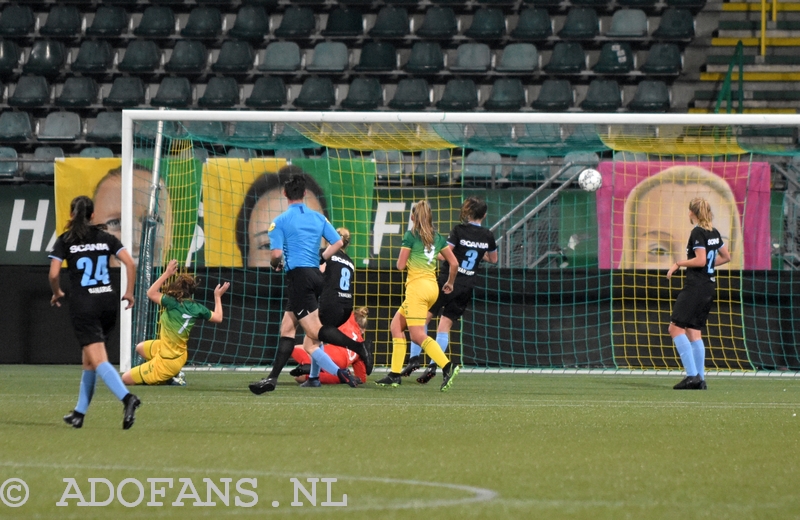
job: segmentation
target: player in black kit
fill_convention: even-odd
[[[712,227],[713,215],[709,204],[704,198],[693,198],[689,205],[689,220],[695,226],[691,232],[687,247],[687,259],[676,262],[667,272],[668,280],[681,267],[687,267],[683,289],[678,294],[670,319],[669,332],[677,349],[687,376],[672,388],[677,389],[708,389],[704,376],[705,349],[701,336],[701,330],[705,324],[715,298],[716,290],[715,268],[730,261],[731,256],[718,230]]]
[[[451,326],[462,316],[472,299],[474,287],[478,279],[477,272],[482,260],[497,264],[497,248],[493,233],[488,229],[481,226],[488,208],[486,202],[473,196],[466,199],[462,205],[460,218],[462,222],[454,227],[447,240],[449,246],[453,251],[459,265],[453,291],[448,294],[440,291],[439,297],[428,313],[428,320],[440,315],[436,339],[443,351],[447,348]],[[408,376],[420,367],[420,346],[411,342],[409,364],[401,371],[401,376]],[[437,366],[433,361],[416,381],[424,385],[435,377]],[[438,280],[440,289],[448,279],[448,269],[442,269]]]

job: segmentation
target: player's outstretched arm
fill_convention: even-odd
[[[445,258],[449,265],[449,274],[447,282],[442,287],[442,291],[446,294],[452,292],[455,280],[458,270],[458,262],[451,248],[449,246],[442,249],[441,253]]]
[[[51,259],[49,274],[49,281],[53,296],[51,299],[51,306],[61,306],[60,300],[65,296],[60,287],[60,274],[62,261],[57,259]]]
[[[160,290],[164,283],[177,272],[177,261],[173,259],[168,264],[161,276],[151,285],[147,292],[148,298],[155,303],[161,305],[162,294]]]
[[[123,264],[126,270],[126,276],[127,286],[125,292],[120,300],[127,301],[126,310],[132,308],[134,305],[134,290],[136,278],[135,273],[135,264],[130,254],[127,249],[123,249],[116,255],[118,260]]]
[[[218,284],[214,291],[215,303],[215,307],[211,317],[209,321],[213,323],[221,323],[223,320],[223,308],[221,300],[222,295],[228,290],[230,286],[230,282],[225,282],[222,284]]]

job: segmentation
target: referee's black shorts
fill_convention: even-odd
[[[312,313],[318,309],[318,299],[321,294],[324,287],[324,277],[319,268],[307,267],[299,267],[286,272],[287,293],[288,301],[286,310],[294,313],[297,319],[301,319]]]
[[[434,317],[439,315],[440,310],[442,315],[454,322],[458,321],[465,311],[472,299],[473,295],[473,286],[461,287],[456,284],[453,291],[449,294],[446,294],[440,290],[439,297],[429,311]]]
[[[696,285],[685,287],[680,291],[675,302],[670,320],[679,327],[701,330],[705,325],[715,298],[716,286],[713,282],[708,284]]]
[[[76,296],[69,302],[70,308],[70,315],[75,335],[81,347],[96,343],[106,343],[116,324],[119,307],[119,302],[115,293],[87,296]]]

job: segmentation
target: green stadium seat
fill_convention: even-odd
[[[216,38],[222,33],[222,15],[218,7],[196,7],[192,9],[187,20],[186,25],[180,32],[183,37],[189,38],[208,39]]]
[[[608,42],[603,45],[600,53],[598,61],[592,68],[595,73],[602,74],[627,74],[634,70],[634,52],[628,42]]]
[[[46,79],[42,76],[21,76],[18,80],[15,89],[8,99],[8,105],[15,107],[39,107],[50,103],[50,88]]]
[[[424,150],[420,160],[415,167],[412,176],[412,181],[415,186],[436,186],[449,184],[451,180],[451,176],[453,172],[453,166],[451,160],[451,154],[449,149],[441,150]]]
[[[544,81],[542,85],[537,99],[532,102],[532,108],[540,111],[549,112],[560,112],[565,111],[571,107],[574,101],[574,91],[568,80],[562,79],[555,79],[549,78]]]
[[[516,111],[523,107],[526,103],[525,92],[521,79],[517,78],[498,78],[494,82],[490,96],[484,104],[485,109],[491,111]]]
[[[574,149],[586,149],[601,148],[605,147],[598,134],[598,130],[596,125],[588,124],[578,124],[573,127],[564,141],[568,145]],[[593,164],[597,163],[596,154],[591,153],[595,161]]]
[[[142,39],[131,40],[127,46],[123,57],[117,68],[122,72],[126,72],[138,74],[154,72],[161,64],[161,51],[155,41]]]
[[[299,70],[301,66],[301,57],[299,45],[294,42],[279,41],[270,43],[265,50],[263,62],[258,66],[258,70],[272,72],[291,72]]]
[[[269,33],[269,18],[264,7],[253,5],[242,5],[238,12],[233,26],[228,32],[229,37],[252,41],[262,41]]]
[[[396,110],[422,110],[430,106],[430,89],[426,80],[422,78],[404,78],[399,81],[393,98],[388,104],[389,107]]]
[[[425,16],[421,25],[416,31],[416,35],[422,38],[435,39],[450,39],[457,34],[458,30],[457,22],[454,10],[450,7],[432,6],[426,11]]]
[[[327,22],[322,32],[323,36],[331,38],[352,38],[360,36],[364,33],[364,24],[361,12],[347,7],[340,7],[332,10],[328,15]]]
[[[302,85],[299,95],[294,99],[293,104],[296,108],[319,110],[324,110],[329,108],[336,104],[336,96],[333,84],[330,78],[310,76],[306,79]]]
[[[257,157],[256,151],[252,149],[246,148],[231,148],[226,152],[226,157],[230,159],[239,159],[248,160]]]
[[[472,134],[468,136],[468,146],[481,149],[507,145],[513,138],[513,124],[485,124],[477,123],[468,126],[468,131],[471,130]]]
[[[610,38],[645,38],[648,34],[648,25],[647,16],[643,10],[639,9],[621,9],[613,13],[609,29],[605,35]]]
[[[171,55],[164,68],[166,72],[182,74],[198,74],[204,71],[208,62],[208,54],[204,44],[196,40],[182,40],[177,41]]]
[[[109,42],[102,40],[87,40],[82,41],[77,55],[71,66],[72,71],[86,74],[99,73],[106,73],[110,71],[113,66],[114,56],[114,51]]]
[[[247,107],[264,109],[269,108],[278,108],[285,104],[287,100],[287,90],[284,82],[282,78],[273,76],[265,76],[257,79],[254,85],[250,96],[246,99],[245,103]]]
[[[375,23],[368,33],[372,38],[403,38],[409,34],[409,18],[407,9],[403,7],[399,7],[391,5],[386,5],[378,12]]]
[[[654,112],[659,113],[668,111],[670,107],[670,99],[669,90],[665,82],[658,80],[643,80],[638,86],[633,98],[629,104],[628,109],[635,112]]]
[[[441,71],[444,67],[444,55],[441,46],[438,42],[430,41],[418,41],[413,44],[408,61],[405,66],[405,70],[410,73],[419,74],[435,74]]]
[[[88,107],[98,102],[98,86],[93,78],[85,76],[77,76],[67,78],[60,93],[55,100],[55,105],[61,107]]]
[[[550,165],[548,164],[549,158],[546,151],[534,149],[524,149],[517,155],[512,168],[508,176],[508,180],[514,182],[533,182],[542,181],[550,177]]]
[[[40,126],[37,136],[39,140],[56,140],[69,141],[77,139],[80,135],[82,130],[80,117],[77,113],[57,111],[48,113],[44,121]]]
[[[23,178],[27,180],[36,181],[50,181],[54,180],[54,164],[57,159],[63,159],[65,155],[62,147],[40,146],[34,151],[33,158],[36,162],[29,163],[27,170],[23,171]]]
[[[558,36],[563,39],[574,40],[585,40],[595,38],[599,33],[599,20],[596,10],[590,7],[572,7],[568,12],[562,29],[558,32]]]
[[[134,35],[142,37],[153,38],[165,38],[173,35],[175,31],[175,16],[172,10],[169,6],[157,5],[151,5],[146,8],[140,21],[136,28],[134,28]]]
[[[539,57],[537,49],[533,43],[514,43],[506,46],[495,69],[497,72],[506,73],[521,73],[526,74],[534,72],[538,68],[539,62]]]
[[[44,24],[39,28],[39,34],[44,36],[58,38],[79,36],[82,26],[82,16],[77,6],[71,5],[56,4],[51,9]]]
[[[0,36],[9,37],[18,37],[27,36],[33,33],[36,21],[36,17],[32,8],[28,5],[24,5],[10,4],[3,8],[2,14],[0,14]]]
[[[306,70],[310,72],[321,72],[326,73],[343,72],[348,68],[349,62],[348,46],[344,43],[338,41],[334,42],[326,41],[317,44],[314,48],[311,62],[306,65]]]
[[[697,13],[703,9],[706,4],[706,0],[666,0],[666,6],[671,7],[686,9],[693,13]]]
[[[150,101],[151,106],[160,106],[172,108],[184,108],[189,106],[192,101],[192,86],[188,78],[184,77],[164,77],[161,82],[156,94]]]
[[[116,78],[113,82],[109,93],[103,100],[103,105],[113,107],[135,107],[145,103],[146,95],[144,83],[140,77],[123,76]]]
[[[570,176],[577,172],[581,171],[587,168],[596,168],[599,163],[599,158],[597,154],[593,152],[577,151],[567,152],[563,159],[563,166],[573,162],[573,164],[562,171],[557,179],[562,182],[568,180]],[[584,126],[591,126],[593,129],[593,125],[581,125]]]
[[[492,7],[481,7],[475,11],[470,27],[464,33],[465,36],[478,40],[489,41],[502,39],[505,35],[506,29],[505,22],[505,18],[501,9]]]
[[[213,72],[229,74],[246,73],[250,71],[253,67],[255,56],[252,46],[249,42],[242,40],[234,40],[230,39],[223,42],[216,60],[213,64],[211,68]]]
[[[281,158],[285,159],[289,161],[296,159],[302,159],[306,157],[302,149],[295,148],[293,149],[275,149],[274,154],[276,158]]]
[[[361,50],[360,58],[358,63],[353,69],[359,72],[391,72],[397,68],[397,54],[395,48],[391,43],[385,42],[366,42]]]
[[[82,149],[79,154],[79,157],[86,158],[94,158],[98,159],[105,158],[114,158],[114,152],[109,148],[105,147],[101,147],[91,146]]]
[[[251,142],[260,141],[262,142],[271,140],[273,132],[273,127],[272,123],[255,121],[240,121],[235,123],[232,139],[235,141],[242,141]]]
[[[371,153],[371,159],[375,162],[376,176],[376,181],[381,184],[397,185],[410,184],[410,179],[405,175],[403,164],[404,160],[402,152],[395,150],[377,150]]]
[[[683,62],[680,49],[675,43],[667,43],[661,42],[653,45],[650,49],[644,63],[640,69],[644,74],[651,75],[663,74],[672,75],[681,74]]]
[[[15,149],[10,147],[0,147],[0,178],[4,179],[8,179],[16,177],[18,173],[19,165],[17,161],[18,155]]]
[[[99,6],[96,12],[91,24],[86,30],[86,36],[103,37],[119,37],[127,30],[128,22],[128,16],[124,8],[117,6]]]
[[[477,108],[479,101],[477,88],[474,80],[466,78],[456,78],[448,80],[441,98],[436,105],[438,109],[446,111],[467,111]]]
[[[21,58],[22,55],[18,46],[14,41],[5,39],[0,39],[0,75],[6,76],[13,74],[15,70],[19,67]]]
[[[275,36],[279,38],[300,39],[306,39],[316,30],[316,22],[313,10],[307,7],[291,6],[285,11],[279,27],[275,31]]]
[[[560,124],[554,123],[531,123],[522,125],[522,129],[517,136],[517,142],[524,144],[547,145],[553,145],[560,144],[562,141]]]
[[[586,59],[583,48],[579,42],[568,42],[562,41],[556,43],[554,47],[548,64],[544,66],[544,71],[550,74],[576,74],[586,69]]]
[[[491,64],[491,51],[488,45],[484,43],[463,43],[457,49],[455,63],[448,68],[453,72],[466,72],[471,73],[486,72],[489,68]]]
[[[552,23],[549,15],[546,9],[539,7],[529,7],[522,10],[519,15],[517,25],[511,32],[511,37],[518,40],[536,41],[547,40],[553,33]]]
[[[616,0],[617,4],[624,7],[631,7],[640,8],[646,10],[651,10],[655,7],[659,0]]]
[[[653,33],[653,39],[662,40],[687,41],[693,39],[695,34],[694,23],[694,19],[692,14],[688,9],[668,8],[662,12],[659,26]]]
[[[473,151],[468,153],[464,161],[464,165],[461,177],[465,185],[495,185],[499,183],[506,183],[509,181],[503,177],[503,168],[501,155],[497,152],[481,151]]]
[[[33,129],[30,116],[27,112],[5,111],[0,116],[0,140],[5,141],[24,141],[32,139],[33,135]]]
[[[188,135],[195,139],[206,141],[218,141],[224,138],[226,133],[224,123],[219,121],[189,121],[184,124]]]
[[[616,80],[610,79],[593,79],[590,84],[585,99],[580,103],[580,107],[585,111],[600,112],[613,112],[620,108],[622,104],[621,93],[620,87]]]
[[[56,76],[62,73],[67,60],[67,50],[62,42],[54,40],[36,40],[32,46],[27,60],[22,69],[23,73],[47,76]]]
[[[239,87],[236,80],[231,77],[211,77],[208,81],[207,85],[203,94],[198,100],[198,106],[205,108],[230,108],[239,103]]]
[[[90,126],[86,136],[87,141],[94,142],[121,142],[122,112],[101,112],[98,113],[93,125]]]
[[[347,96],[342,100],[341,105],[343,108],[353,110],[373,110],[383,105],[383,93],[382,88],[378,79],[374,77],[362,77],[354,79],[349,88]]]
[[[277,9],[279,4],[278,0],[242,0],[242,5],[247,5],[260,6],[268,10],[272,10]],[[198,0],[198,3],[201,3],[208,0]]]

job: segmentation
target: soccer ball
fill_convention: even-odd
[[[579,186],[584,190],[590,192],[594,192],[602,186],[602,177],[599,171],[592,169],[584,169],[579,176],[578,181]]]

